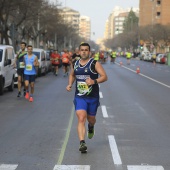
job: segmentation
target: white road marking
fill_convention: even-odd
[[[56,165],[53,170],[90,170],[90,166],[88,165]]]
[[[18,166],[18,165],[4,164],[0,164],[0,170],[15,170]]]
[[[161,166],[152,166],[148,165],[142,166],[144,165],[139,166],[135,165],[128,165],[127,168],[129,170],[163,170],[165,169]]]
[[[168,88],[170,88],[170,86],[156,80],[143,74],[139,73],[138,75],[140,75],[148,79],[150,79],[150,80],[155,82]],[[135,73],[137,72],[133,70],[124,66],[122,66],[122,67]]]
[[[112,154],[112,157],[115,165],[122,165],[122,163],[119,153],[118,149],[114,136],[110,135],[108,137],[111,150]]]
[[[102,92],[99,92],[100,99],[101,98],[103,98],[103,96]]]
[[[104,118],[108,118],[107,109],[106,111],[106,106],[104,106],[102,105],[101,107],[103,115]]]

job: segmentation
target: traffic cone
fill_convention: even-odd
[[[121,60],[120,62],[120,66],[124,65],[123,64]]]
[[[141,68],[137,67],[136,72],[138,75],[140,73],[140,69]]]

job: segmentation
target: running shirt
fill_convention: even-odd
[[[76,61],[75,65],[74,66],[74,73],[76,77],[76,87],[75,96],[80,97],[84,97],[99,98],[99,88],[98,84],[96,84],[89,86],[86,84],[85,80],[89,77],[94,80],[98,78],[98,73],[95,72],[95,65],[96,61],[93,59],[89,59],[89,60],[84,66],[80,65],[80,60]]]
[[[130,59],[132,55],[130,52],[127,52],[126,55],[127,55],[127,59]]]
[[[51,54],[52,64],[60,64],[60,55],[58,53],[56,54],[53,53]]]
[[[116,58],[116,52],[112,52],[111,56],[112,58]]]
[[[68,64],[69,62],[69,55],[66,53],[65,52],[62,56],[62,63]]]
[[[24,69],[25,67],[24,60],[24,56],[28,53],[25,51],[24,53],[20,52],[19,53],[17,57],[17,64],[16,62],[17,66],[17,69]]]
[[[24,74],[29,75],[36,75],[36,68],[35,70],[34,62],[36,58],[36,57],[33,53],[32,55],[29,59],[28,55],[29,54],[25,55],[25,65]]]

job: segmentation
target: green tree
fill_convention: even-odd
[[[125,33],[130,32],[136,29],[138,26],[139,19],[134,12],[132,8],[125,20],[123,25],[124,27],[124,31]]]

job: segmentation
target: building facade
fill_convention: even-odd
[[[80,18],[79,25],[79,35],[83,38],[88,41],[91,39],[91,22],[89,17],[85,16],[81,16]]]
[[[130,13],[131,8],[125,9],[124,9],[120,7],[116,6],[113,11],[109,16],[107,21],[106,22],[107,28],[105,25],[105,30],[104,35],[106,36],[103,36],[108,38],[106,39],[111,39],[115,37],[118,34],[123,32],[123,24],[125,19],[128,15],[129,11]],[[138,17],[139,14],[139,8],[133,8],[132,10],[133,10]]]
[[[139,22],[139,26],[153,25],[156,24],[166,25],[170,24],[170,0],[140,0],[140,9]]]
[[[60,12],[60,14],[64,20],[66,22],[72,25],[75,30],[77,30],[77,33],[79,33],[79,27],[80,13],[77,11],[67,7],[63,8],[62,8]]]
[[[114,23],[115,27],[114,32],[115,30],[114,35],[116,35],[122,33],[123,33],[124,27],[123,27],[125,20],[129,13],[130,12],[123,12],[125,13],[120,13],[119,15],[114,18]]]

